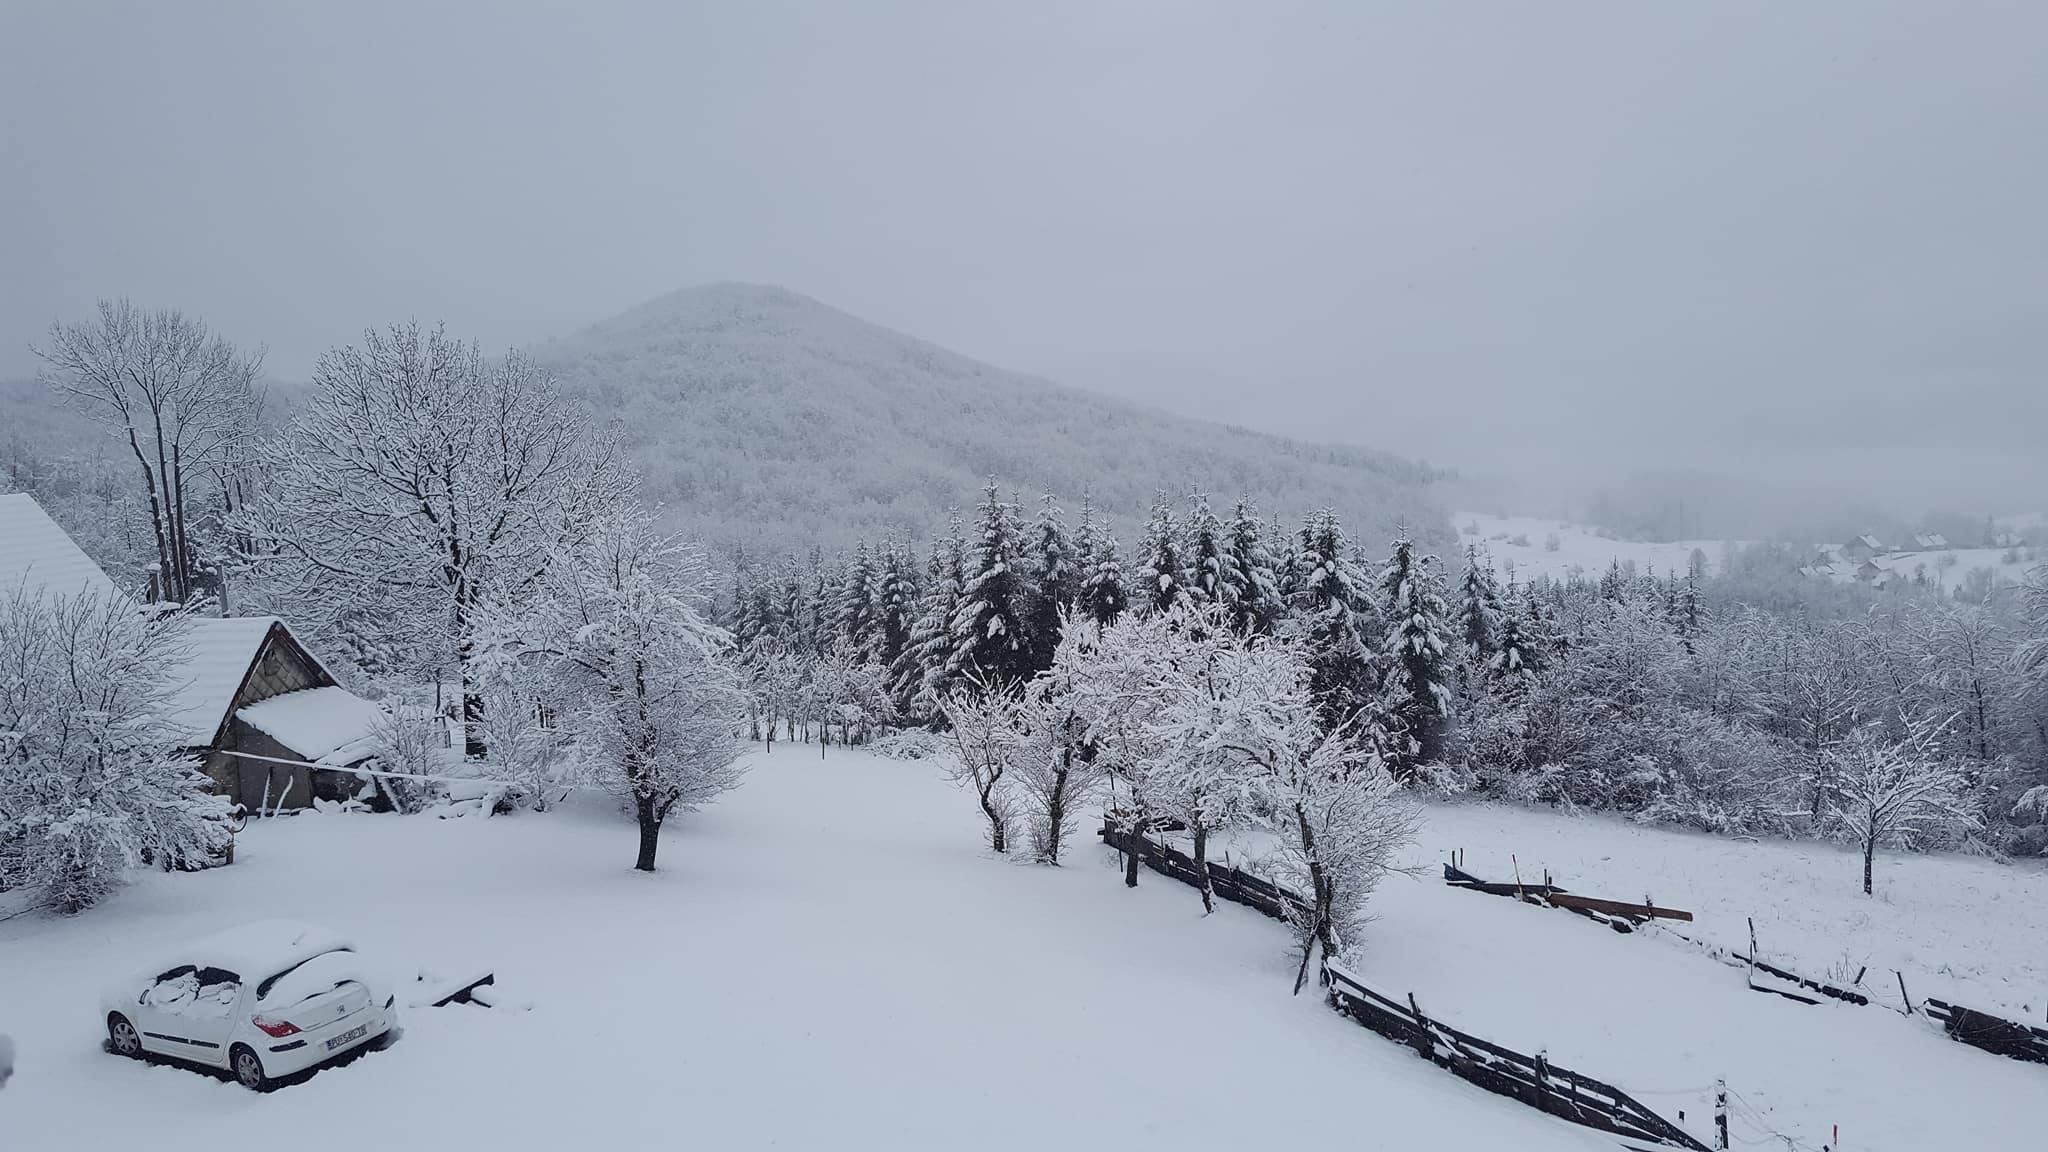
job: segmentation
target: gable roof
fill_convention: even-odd
[[[189,747],[213,745],[272,627],[282,625],[274,616],[233,618],[196,617],[189,620],[179,646],[181,659],[171,677],[171,687],[166,700],[166,722],[181,732]]]
[[[387,712],[377,704],[361,699],[341,687],[329,685],[288,692],[242,707],[235,716],[310,761],[347,764],[362,758],[387,719]]]
[[[40,588],[60,595],[75,595],[83,591],[105,596],[118,595],[118,589],[101,568],[86,555],[29,494],[19,493],[0,495],[0,594],[10,593],[19,587]]]

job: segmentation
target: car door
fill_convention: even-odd
[[[133,1021],[145,1050],[178,1057],[188,1057],[191,1051],[184,1042],[179,1007],[197,989],[196,966],[189,964],[172,966],[156,976],[143,986],[134,1005]]]
[[[190,1059],[225,1067],[227,1063],[226,1051],[243,991],[242,981],[236,973],[216,967],[203,967],[196,970],[197,987],[194,997],[184,1011],[183,1032]]]

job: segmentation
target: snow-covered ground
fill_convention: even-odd
[[[1749,1141],[1783,1148],[1783,1134],[1818,1149],[1841,1130],[1839,1148],[1905,1150],[2006,1146],[2032,1131],[2048,1071],[1951,1043],[1932,1023],[1898,1013],[1897,968],[1916,1002],[1932,996],[2038,1023],[2048,1002],[2048,868],[1954,856],[1881,856],[1875,898],[1860,895],[1860,857],[1831,845],[1718,838],[1616,820],[1486,804],[1434,804],[1406,858],[1415,874],[1390,878],[1372,900],[1375,919],[1358,971],[1370,985],[1396,997],[1412,991],[1426,1013],[1488,1039],[1615,1083],[1704,1137],[1717,1078],[1740,1095],[1732,1130]],[[1660,931],[1620,936],[1588,919],[1444,886],[1440,865],[1461,850],[1466,870],[1488,880],[1541,880],[1545,869],[1575,893],[1690,910],[1697,919],[1674,929],[1744,953],[1753,917],[1763,957],[1806,975],[1848,983],[1861,967],[1872,1006],[1805,1005],[1748,990],[1743,973]],[[1225,837],[1234,861],[1257,860],[1260,836]]]
[[[1099,845],[1083,843],[1072,867],[1053,871],[993,858],[979,846],[972,798],[941,782],[934,765],[797,747],[760,757],[743,788],[665,835],[659,874],[631,873],[632,826],[606,811],[451,820],[314,813],[253,826],[241,836],[236,867],[196,875],[149,875],[104,907],[72,919],[0,922],[0,1029],[19,1041],[19,1073],[0,1095],[0,1149],[217,1150],[237,1133],[299,1149],[789,1148],[1215,1148],[1349,1146],[1444,1150],[1613,1148],[1613,1143],[1462,1083],[1288,989],[1293,971],[1277,926],[1241,908],[1202,919],[1187,890],[1158,880],[1126,892]],[[144,953],[239,921],[277,915],[325,921],[384,959],[451,972],[481,960],[530,1011],[468,1007],[412,1010],[395,1046],[266,1097],[184,1070],[131,1063],[101,1052],[95,993]]]
[[[1548,576],[1562,581],[1576,573],[1596,578],[1614,562],[1633,563],[1639,572],[1653,569],[1658,575],[1686,572],[1696,549],[1705,557],[1707,573],[1717,571],[1722,563],[1726,542],[1717,539],[1656,543],[1604,537],[1596,527],[1545,518],[1457,513],[1452,520],[1460,535],[1460,547],[1476,543],[1490,553],[1498,570],[1511,563],[1519,580]],[[1446,558],[1454,571],[1461,571],[1462,558]]]
[[[935,765],[796,746],[762,757],[741,790],[665,835],[660,874],[630,873],[631,827],[602,809],[460,821],[316,813],[252,826],[233,869],[150,877],[83,917],[0,922],[0,1027],[20,1040],[20,1073],[0,1097],[0,1148],[217,1148],[223,1130],[289,1132],[298,1148],[788,1147],[1286,1147],[1307,1144],[1415,1149],[1594,1149],[1615,1143],[1468,1086],[1287,988],[1294,970],[1279,926],[1232,905],[1205,919],[1193,892],[1153,874],[1127,892],[1102,848],[1088,840],[1058,871],[993,858],[980,846],[971,796],[941,783]],[[1444,887],[1433,870],[1453,848],[1487,878],[1550,871],[1575,891],[1693,910],[1695,934],[1737,945],[1754,915],[1765,953],[1820,976],[1847,955],[1881,996],[1900,966],[1912,992],[2039,1019],[2048,988],[2048,872],[1957,857],[1883,857],[1875,899],[1858,893],[1858,860],[1826,845],[1740,842],[1539,811],[1433,804],[1408,858],[1418,875],[1392,877],[1377,894],[1360,976],[1456,1026],[1617,1084],[1704,1137],[1716,1077],[1737,1093],[1735,1133],[1752,1142],[1783,1132],[1817,1149],[1839,1124],[1842,1149],[2024,1147],[2037,1126],[2048,1070],[1975,1051],[1885,1007],[1805,1006],[1746,990],[1742,973],[1655,933],[1621,937],[1579,917]],[[414,1009],[396,1046],[267,1097],[185,1071],[132,1064],[99,1052],[94,992],[137,954],[244,919],[283,914],[326,921],[388,961],[454,972],[477,960],[496,969],[503,992],[534,1009]]]

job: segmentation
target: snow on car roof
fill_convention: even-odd
[[[309,760],[319,761],[378,732],[387,715],[378,705],[360,698],[340,687],[327,686],[299,690],[278,695],[244,707],[237,712],[237,717]]]
[[[347,940],[330,930],[305,922],[279,919],[252,922],[190,942],[165,957],[168,962],[226,969],[247,980],[270,976],[317,954],[350,947]]]

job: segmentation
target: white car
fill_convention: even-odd
[[[227,1070],[245,1087],[261,1090],[278,1080],[384,1039],[396,1025],[395,996],[382,981],[368,975],[349,942],[336,934],[308,923],[275,920],[252,923],[199,940],[166,954],[145,971],[107,991],[102,1002],[109,1044],[115,1053],[135,1058],[153,1054]]]

